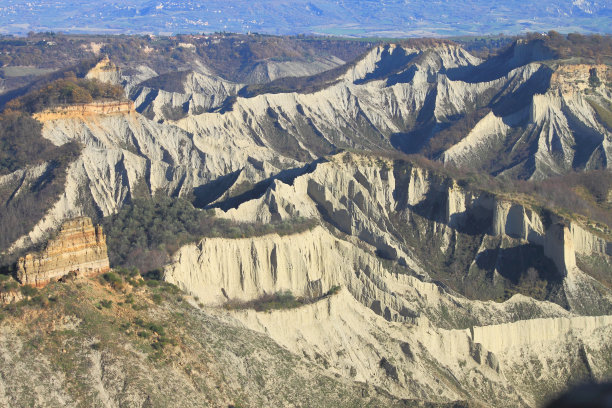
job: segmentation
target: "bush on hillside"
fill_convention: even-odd
[[[2,112],[0,116],[0,175],[7,174],[24,167],[50,161],[54,161],[60,164],[66,164],[75,159],[80,151],[80,146],[75,141],[58,147],[41,135],[42,125],[37,121],[27,114],[19,112]]]
[[[117,214],[105,219],[104,223],[111,266],[115,267],[136,268],[143,274],[157,274],[169,260],[171,255],[184,245],[197,241],[205,237],[216,237],[239,238],[276,233],[282,235],[304,231],[317,225],[316,221],[302,218],[265,224],[238,223],[214,217],[213,212],[195,208],[191,203],[184,199],[158,196],[148,199],[137,199],[131,204],[126,205]]]

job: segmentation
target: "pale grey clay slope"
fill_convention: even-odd
[[[583,259],[611,259],[612,244],[587,226],[485,192],[471,191],[432,171],[358,153],[336,153],[341,148],[386,152],[395,150],[416,151],[432,134],[459,115],[483,108],[489,109],[463,139],[439,154],[438,160],[528,178],[542,178],[574,169],[605,168],[612,154],[611,135],[591,105],[611,103],[611,90],[604,84],[588,89],[589,66],[556,67],[552,64],[522,59],[521,43],[494,70],[456,45],[421,47],[380,46],[346,68],[338,78],[307,93],[293,92],[238,96],[242,87],[203,72],[186,73],[181,93],[138,85],[156,74],[141,66],[134,80],[113,66],[90,73],[93,78],[125,84],[134,100],[110,111],[46,112],[39,114],[44,136],[58,146],[75,139],[85,145],[81,157],[69,166],[64,193],[32,231],[13,244],[14,249],[39,241],[65,218],[94,208],[106,217],[136,196],[160,193],[179,197],[207,190],[201,202],[217,207],[217,216],[244,222],[267,222],[302,217],[320,220],[320,226],[300,234],[236,239],[213,238],[180,248],[164,271],[164,279],[200,299],[209,314],[216,315],[227,324],[260,332],[301,358],[344,380],[370,383],[397,398],[447,402],[461,400],[488,406],[536,406],[578,378],[607,379],[611,375],[612,290],[578,266]],[[518,293],[502,303],[505,282],[513,280],[514,252],[529,251],[553,262],[545,268],[552,272],[545,292],[536,299]],[[340,293],[296,309],[259,313],[252,311],[229,312],[216,308],[230,299],[251,300],[273,292],[289,290],[297,296],[319,296],[340,285]],[[461,255],[467,267],[467,276],[443,283],[444,263],[432,263],[431,253],[447,260]],[[0,185],[17,179],[26,184],[43,176],[46,164],[1,177]],[[459,283],[477,281],[480,275],[486,281],[480,289],[494,294],[477,296]],[[312,71],[282,66],[277,70],[309,75]],[[491,165],[500,154],[509,160]],[[258,181],[264,188],[248,193]]]

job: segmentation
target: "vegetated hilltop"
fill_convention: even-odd
[[[62,106],[80,104],[87,104],[96,101],[120,101],[125,98],[124,89],[120,86],[101,82],[95,79],[91,80],[87,79],[78,79],[74,73],[68,72],[64,79],[58,79],[41,88],[22,96],[9,101],[5,106],[5,110],[23,111],[31,114],[39,112],[43,110]]]
[[[119,331],[117,344],[167,349],[170,336],[147,328],[155,316],[189,315],[177,341],[194,331],[223,331],[222,326],[241,327],[239,335],[281,346],[299,367],[311,367],[358,393],[332,403],[378,403],[368,399],[421,401],[425,404],[452,404],[458,401],[489,406],[540,405],[565,388],[587,378],[610,379],[609,338],[612,310],[610,186],[610,68],[604,55],[592,55],[589,47],[609,47],[610,37],[561,36],[551,33],[521,38],[481,60],[452,41],[426,39],[368,45],[347,42],[346,56],[363,47],[366,52],[347,63],[321,64],[316,47],[331,47],[322,59],[339,58],[342,43],[317,39],[222,35],[167,38],[131,37],[79,37],[92,54],[106,46],[119,48],[103,58],[40,77],[6,97],[4,143],[16,152],[2,156],[2,251],[6,274],[17,256],[44,242],[63,220],[84,214],[102,222],[108,235],[110,266],[126,276],[104,275],[117,292],[104,292],[95,282],[83,281],[48,288],[81,299],[81,291],[93,291],[88,304],[118,320],[132,314],[128,293],[157,302],[166,295],[141,289],[138,275],[167,282],[147,284],[178,294],[171,283],[204,307],[203,315],[178,303],[163,303]],[[224,396],[234,382],[212,391],[199,388],[198,371],[185,372],[183,388],[194,386],[201,395],[250,406],[301,401],[301,390],[289,392],[278,364],[259,377],[255,364],[239,362],[251,355],[267,355],[268,346],[256,340],[250,354],[226,357],[232,364],[220,371],[222,378],[252,378],[262,388],[240,403]],[[76,107],[87,99],[118,98],[122,87],[129,100],[125,109],[92,109],[81,115]],[[222,343],[211,334],[208,352],[193,349],[191,365],[201,367]],[[118,401],[130,394],[99,387],[97,371],[82,376],[95,379],[103,399]],[[223,78],[214,71],[234,62],[241,68]],[[237,53],[226,60],[211,50],[219,44]],[[72,146],[79,148],[63,162],[57,155]],[[72,349],[66,353],[80,361],[90,353]],[[85,344],[68,333],[61,344]],[[14,291],[11,279],[4,280],[2,293]],[[64,48],[77,37],[59,36]],[[289,44],[303,44],[298,54],[291,54]],[[63,400],[82,401],[77,390]],[[144,377],[135,388],[147,388],[150,380]],[[150,399],[164,397],[151,390]],[[305,62],[312,49],[312,66]],[[19,322],[7,317],[8,327]]]

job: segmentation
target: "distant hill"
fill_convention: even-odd
[[[526,2],[515,0],[491,3],[483,0],[430,1],[420,0],[359,1],[353,0],[338,1],[300,0],[289,2],[277,0],[257,1],[236,0],[230,2],[217,0],[205,1],[134,0],[127,2],[102,2],[89,0],[64,2],[7,0],[0,7],[0,34],[24,34],[30,31],[59,31],[75,33],[143,33],[160,34],[226,31],[277,34],[313,33],[334,35],[399,37],[410,36],[445,36],[488,33],[560,30],[603,33],[611,31],[612,4],[609,0],[597,1],[580,0],[572,1],[548,0],[537,2]]]

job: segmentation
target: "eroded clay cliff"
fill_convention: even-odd
[[[109,271],[109,261],[107,252],[106,239],[101,226],[94,226],[90,218],[86,217],[79,217],[63,223],[58,236],[48,242],[46,249],[40,253],[31,253],[19,259],[17,265],[17,278],[21,284],[42,287],[49,283],[60,279],[71,272],[81,275],[89,276]]]

